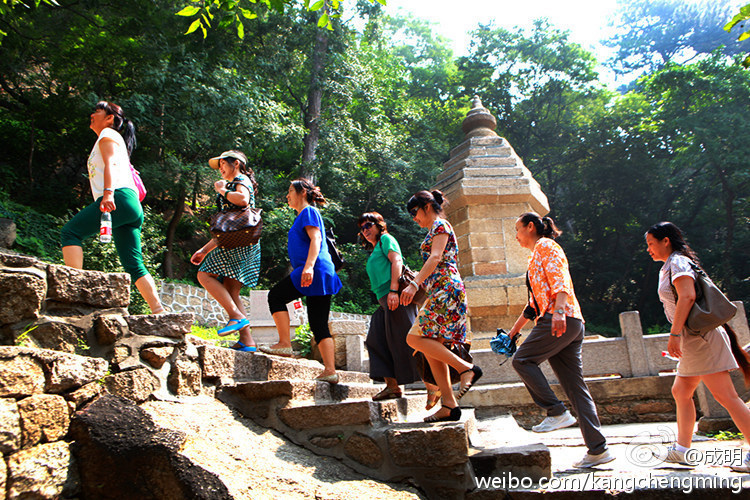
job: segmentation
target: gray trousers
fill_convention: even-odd
[[[558,416],[564,413],[566,409],[564,403],[559,400],[552,390],[540,367],[541,362],[548,361],[576,414],[584,441],[590,454],[600,454],[607,449],[606,440],[601,431],[596,407],[583,377],[581,353],[584,330],[584,323],[576,318],[566,317],[566,332],[560,337],[553,336],[551,332],[552,315],[548,313],[539,319],[526,340],[519,346],[512,363],[514,368],[519,375],[536,404],[547,411],[547,416]]]

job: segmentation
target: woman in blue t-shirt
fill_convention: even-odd
[[[323,220],[315,204],[326,204],[325,199],[318,188],[306,179],[300,178],[291,182],[287,196],[288,205],[298,213],[288,234],[288,252],[293,270],[290,275],[283,279],[270,290],[268,296],[269,308],[279,334],[279,341],[271,346],[261,346],[260,350],[265,353],[286,356],[293,355],[290,334],[290,319],[286,304],[302,296],[307,297],[307,305],[309,324],[323,359],[324,370],[315,380],[338,384],[338,378],[334,364],[334,344],[328,326],[331,299],[342,287],[324,240],[325,230]]]

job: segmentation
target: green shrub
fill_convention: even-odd
[[[0,217],[13,220],[17,228],[17,236],[15,244],[15,249],[23,253],[37,257],[45,261],[57,263],[62,263],[62,255],[60,241],[60,230],[64,223],[63,219],[47,214],[43,214],[23,205],[10,201],[5,192],[0,192]]]
[[[307,357],[312,351],[312,345],[313,335],[309,323],[304,323],[296,328],[293,340],[299,345],[299,354],[304,357]]]

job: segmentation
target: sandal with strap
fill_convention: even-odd
[[[425,410],[430,410],[440,401],[441,395],[441,390],[431,390],[427,389],[427,399],[425,407]]]
[[[398,389],[394,389],[387,387],[372,397],[372,401],[380,401],[390,399],[397,399],[402,397],[402,392]]]
[[[257,346],[255,345],[250,346],[246,345],[240,341],[238,340],[235,344],[231,346],[231,349],[243,352],[256,352],[257,350]]]
[[[483,373],[480,367],[475,365],[468,370],[463,371],[459,375],[459,377],[468,372],[473,372],[473,376],[471,380],[467,385],[461,387],[456,399],[461,399],[469,390],[472,386],[476,384],[481,377],[482,377]]]
[[[230,334],[233,332],[238,331],[244,328],[250,324],[249,320],[243,318],[241,319],[230,319],[225,327],[222,328],[217,331],[217,336],[225,336]]]
[[[460,407],[456,406],[457,407],[449,408],[450,412],[448,415],[441,417],[437,417],[436,415],[432,415],[424,418],[424,422],[431,423],[437,422],[456,421],[460,420],[461,416],[461,411]],[[444,409],[449,407],[443,406]]]

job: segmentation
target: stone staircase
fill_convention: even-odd
[[[0,253],[0,298],[7,306],[0,317],[0,342],[9,346],[9,356],[21,356],[25,349],[47,356],[48,350],[65,351],[75,365],[75,359],[96,359],[102,366],[97,375],[87,378],[85,396],[75,396],[71,423],[94,455],[122,437],[112,415],[132,415],[121,424],[139,429],[144,418],[134,406],[150,401],[170,401],[188,404],[193,396],[213,396],[265,428],[273,429],[292,442],[320,456],[334,458],[367,477],[388,482],[406,481],[416,485],[430,498],[464,498],[476,485],[476,475],[498,475],[507,470],[533,478],[550,475],[549,450],[541,445],[516,449],[488,446],[483,448],[473,409],[465,407],[461,421],[430,424],[423,423],[425,395],[412,394],[400,399],[375,402],[370,398],[383,387],[374,386],[366,373],[339,370],[340,384],[333,385],[312,380],[323,368],[317,361],[234,351],[190,335],[192,314],[129,316],[126,309],[130,294],[128,275],[79,270],[44,263],[28,257]],[[84,478],[101,474],[93,469],[102,460],[81,458],[77,456],[84,491],[93,494]],[[143,441],[153,441],[158,450],[162,431],[148,423],[151,434],[142,436]],[[114,435],[104,440],[94,429],[99,424]],[[190,469],[204,474],[211,467],[195,462]],[[50,490],[58,493],[64,490],[62,482]],[[23,405],[24,393],[11,406]],[[186,439],[173,433],[173,444]],[[119,477],[114,467],[111,478]],[[123,404],[131,400],[133,409]]]
[[[214,381],[216,397],[261,425],[278,431],[291,441],[320,455],[337,458],[358,472],[383,481],[410,481],[416,483],[431,498],[464,498],[466,492],[475,488],[475,474],[494,476],[510,470],[534,478],[550,475],[549,451],[542,444],[514,448],[483,448],[472,408],[464,408],[461,421],[429,424],[423,422],[425,399],[423,395],[409,395],[399,399],[376,402],[370,398],[382,388],[370,383],[369,377],[365,373],[339,371],[340,384],[332,385],[311,380],[323,367],[314,361],[240,352],[204,345],[198,348],[205,383]]]

